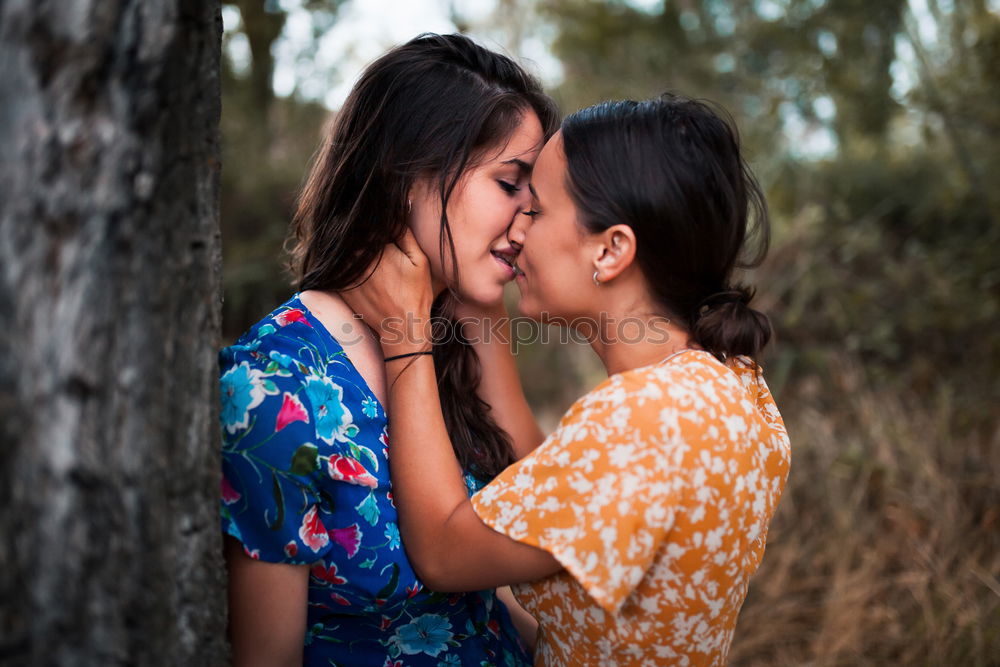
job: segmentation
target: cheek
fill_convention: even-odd
[[[532,251],[531,257],[536,278],[534,282],[538,289],[538,296],[548,302],[552,309],[572,309],[586,283],[580,283],[585,276],[578,239],[571,230],[555,229],[550,228],[543,233],[531,234],[525,238],[526,247],[530,244]]]
[[[461,271],[467,265],[490,264],[495,261],[490,254],[490,249],[502,239],[518,209],[515,200],[505,194],[492,182],[468,186],[461,194],[457,193],[450,203],[448,210],[449,223]]]
[[[410,217],[410,227],[421,250],[427,257],[430,263],[432,273],[438,276],[442,275],[444,266],[440,249],[440,232],[441,228],[439,215],[436,210],[415,210]],[[446,265],[450,267],[450,262]]]
[[[453,200],[452,204],[449,208],[449,218],[457,243],[460,235],[464,245],[471,251],[486,252],[505,233],[518,209],[516,200],[505,193],[491,181],[468,187],[457,201]]]

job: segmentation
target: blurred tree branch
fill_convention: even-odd
[[[273,82],[274,60],[272,53],[272,47],[276,39],[281,35],[285,22],[286,14],[274,0],[235,0],[234,4],[239,8],[242,19],[244,33],[248,40],[252,58],[250,80],[252,110],[265,119],[273,97]]]
[[[903,21],[903,30],[907,39],[912,46],[917,60],[921,81],[926,91],[930,108],[940,116],[946,133],[951,144],[959,167],[963,170],[973,191],[994,224],[998,221],[996,207],[987,190],[983,179],[968,147],[959,130],[958,123],[938,86],[933,73],[927,51],[911,21]],[[931,2],[931,6],[935,8],[934,14],[940,25],[942,14],[936,2]],[[959,34],[957,44],[962,44],[963,40]]]

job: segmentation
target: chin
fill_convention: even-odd
[[[470,290],[464,290],[460,292],[460,296],[463,302],[482,308],[488,308],[496,306],[502,302],[504,292],[502,284],[493,286],[478,286]]]
[[[532,320],[541,322],[541,312],[528,296],[527,297],[522,293],[517,305],[517,311],[519,315],[526,317]]]

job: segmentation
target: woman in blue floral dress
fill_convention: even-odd
[[[386,54],[362,75],[319,154],[301,197],[294,227],[293,263],[301,290],[220,353],[223,452],[222,521],[229,574],[230,636],[236,665],[302,664],[371,667],[526,665],[531,662],[506,607],[494,591],[444,595],[426,589],[416,576],[401,543],[388,469],[392,453],[389,416],[384,411],[385,364],[406,364],[408,359],[382,359],[374,333],[357,321],[338,294],[358,284],[385,244],[410,228],[434,261],[434,279],[449,288],[434,313],[446,323],[472,313],[501,313],[503,285],[514,277],[507,228],[527,203],[529,169],[556,122],[554,108],[535,82],[511,61],[460,36],[424,35]],[[506,339],[469,341],[470,327],[459,327],[440,339],[434,353],[445,420],[464,468],[469,495],[542,440],[523,399]]]

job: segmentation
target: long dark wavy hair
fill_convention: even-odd
[[[448,202],[463,173],[510,137],[528,111],[536,113],[548,138],[558,126],[558,113],[552,100],[544,94],[539,83],[508,57],[483,48],[463,35],[424,34],[390,51],[368,66],[351,92],[318,153],[299,198],[289,240],[292,270],[298,290],[340,291],[360,284],[387,244],[401,237],[405,230],[408,192],[417,178],[433,174],[441,200],[440,250],[456,254],[446,212]],[[515,459],[509,439],[490,415],[490,406],[476,396],[481,370],[476,354],[454,326],[456,334],[434,345],[434,361],[444,417],[456,454],[463,468],[489,480]],[[449,289],[435,300],[432,318],[451,318],[459,278],[457,261],[453,261]]]
[[[567,162],[569,190],[586,228],[595,234],[617,224],[628,224],[636,234],[637,262],[659,301],[676,323],[687,329],[693,341],[722,360],[735,355],[755,356],[768,342],[773,332],[767,316],[749,306],[755,292],[751,287],[731,282],[736,269],[756,266],[764,259],[769,241],[769,222],[764,194],[742,156],[735,124],[722,107],[668,93],[652,100],[604,102],[571,114],[563,121],[561,130]]]

